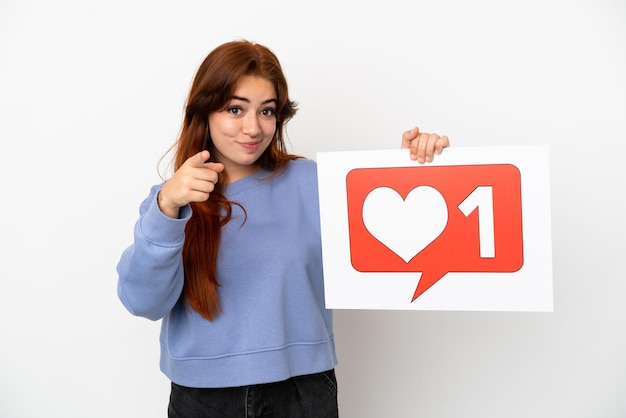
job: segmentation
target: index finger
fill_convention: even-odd
[[[192,156],[187,159],[185,163],[193,167],[204,167],[205,162],[209,159],[210,155],[209,151],[207,150],[203,150]]]
[[[418,127],[416,127],[412,129],[404,132],[402,136],[401,146],[401,150],[402,149],[410,148],[412,142],[415,138],[419,136],[420,132]]]

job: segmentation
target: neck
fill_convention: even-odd
[[[225,184],[229,184],[253,174],[259,171],[261,167],[257,164],[247,166],[229,167],[225,167],[224,172],[225,175],[223,180]]]

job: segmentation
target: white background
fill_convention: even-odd
[[[122,250],[130,243],[139,203],[158,180],[157,162],[178,134],[185,97],[195,70],[206,54],[220,43],[243,37],[269,45],[280,57],[300,110],[288,129],[293,151],[313,157],[316,151],[397,148],[402,131],[415,125],[450,136],[454,146],[549,144],[551,152],[552,225],[555,313],[408,312],[404,311],[337,311],[336,319],[342,418],[476,417],[617,418],[626,416],[626,284],[624,275],[626,95],[626,6],[622,0],[432,1],[290,1],[160,1],[0,0],[0,229],[2,244],[0,267],[0,417],[164,417],[170,388],[158,369],[158,323],[130,316],[117,299],[115,266]]]

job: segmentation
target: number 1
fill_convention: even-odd
[[[494,214],[493,213],[493,195],[492,186],[478,186],[458,207],[467,218],[475,209],[478,209],[478,213],[480,254],[480,258],[495,258]]]

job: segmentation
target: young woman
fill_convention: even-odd
[[[162,319],[161,342],[161,369],[172,382],[168,417],[338,417],[335,349],[331,311],[324,308],[324,298],[316,162],[287,153],[283,137],[284,125],[296,114],[296,104],[289,98],[287,84],[277,57],[265,46],[245,41],[233,41],[217,47],[204,60],[195,77],[187,101],[182,129],[177,144],[173,175],[162,184],[155,186],[141,205],[132,245],[124,251],[118,265],[118,295],[130,313],[154,320]],[[410,148],[409,155],[420,162],[429,161],[448,144],[448,137],[422,133],[416,128],[403,134],[402,148]]]

